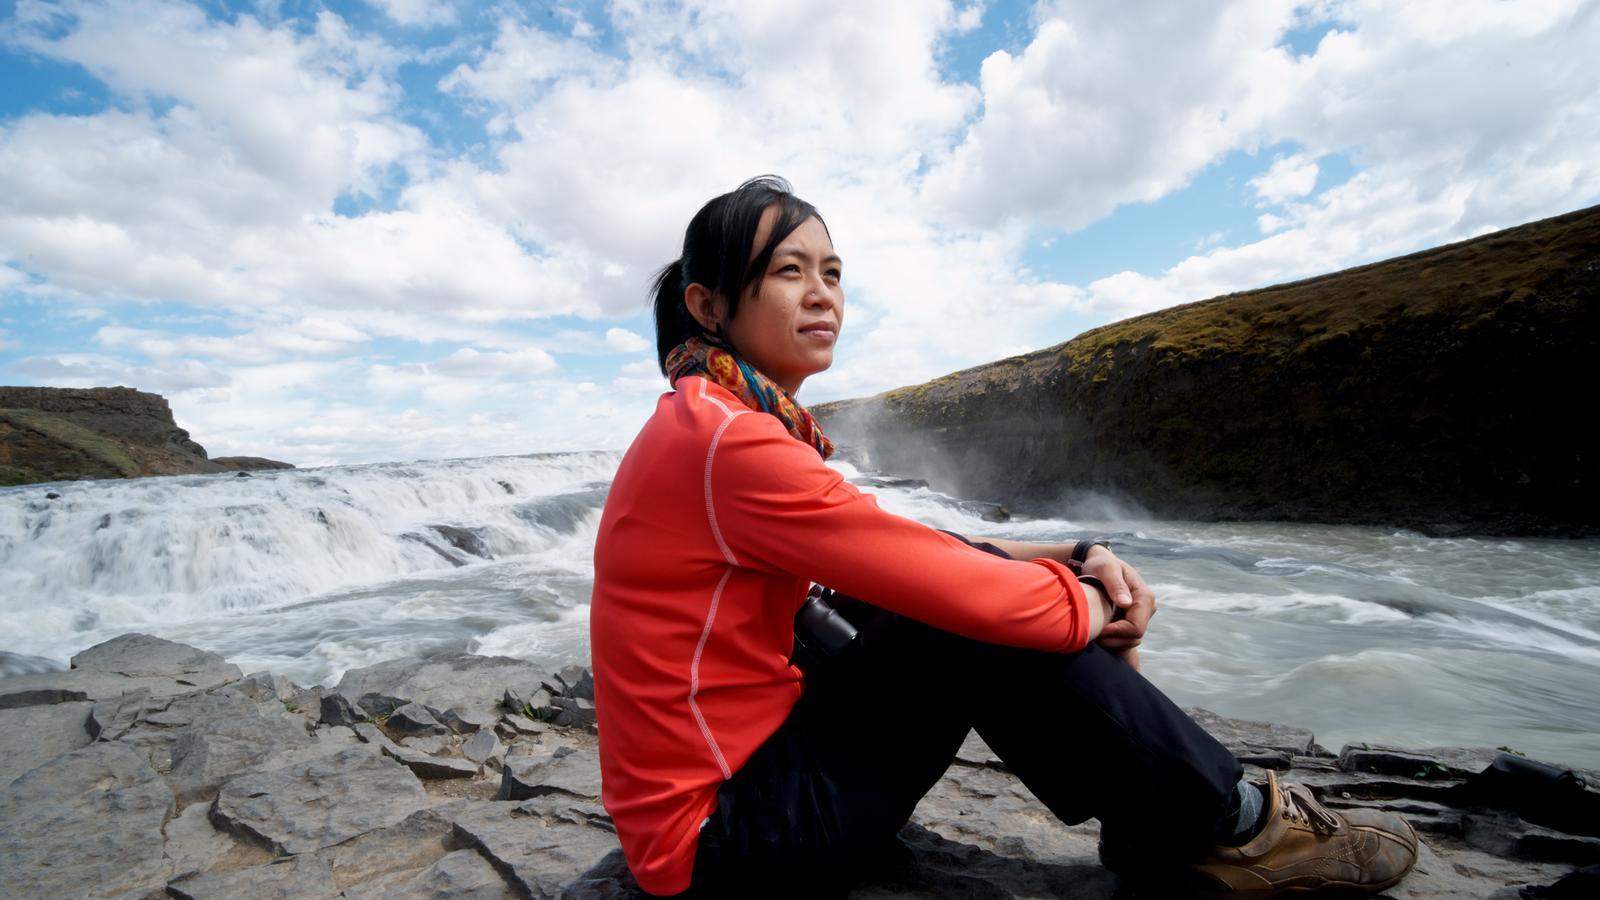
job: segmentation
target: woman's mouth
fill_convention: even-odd
[[[830,323],[818,323],[800,328],[800,333],[814,340],[832,342],[837,336],[836,326]]]

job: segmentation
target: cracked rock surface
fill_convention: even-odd
[[[0,710],[0,873],[6,897],[344,898],[640,898],[599,795],[598,742],[586,718],[593,676],[573,667],[554,674],[509,658],[450,657],[383,663],[347,674],[340,691],[300,688],[265,672],[241,679],[228,663],[196,649],[129,635],[79,655],[99,683],[92,698],[11,689],[34,674],[0,680],[0,696],[22,704]],[[1405,814],[1424,838],[1416,871],[1384,897],[1515,899],[1522,884],[1547,885],[1600,857],[1600,820],[1577,815],[1600,799],[1593,787],[1530,787],[1514,780],[1484,787],[1479,773],[1499,758],[1497,751],[1468,748],[1407,749],[1357,744],[1329,753],[1304,729],[1190,711],[1260,779],[1270,767],[1285,781],[1305,783],[1332,808],[1374,806]],[[1067,826],[1054,819],[974,733],[900,835],[903,846],[849,893],[853,898],[1068,898],[1114,900],[1120,882],[1097,863],[1095,822]],[[414,733],[429,718],[443,727]],[[1512,759],[1513,771],[1537,765]]]

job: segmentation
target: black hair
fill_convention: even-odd
[[[813,206],[795,196],[788,181],[772,174],[749,179],[733,191],[711,199],[693,216],[685,232],[681,257],[660,270],[653,282],[658,361],[665,376],[667,356],[679,345],[694,336],[706,336],[726,345],[726,335],[706,330],[689,312],[683,298],[688,285],[698,283],[726,301],[729,320],[735,316],[739,300],[746,289],[760,281],[778,245],[809,218],[823,219]],[[763,212],[775,204],[780,211],[765,245],[751,259],[751,252]]]

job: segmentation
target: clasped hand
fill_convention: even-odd
[[[1096,641],[1137,670],[1139,666],[1138,648],[1142,641],[1149,622],[1156,610],[1156,599],[1154,593],[1136,570],[1105,547],[1097,545],[1092,548],[1083,564],[1083,574],[1097,577],[1104,584],[1113,604],[1124,611],[1124,617],[1105,626]]]

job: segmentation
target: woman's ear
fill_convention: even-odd
[[[714,334],[720,334],[726,320],[726,302],[700,283],[691,283],[685,290],[684,298],[686,307],[695,320],[706,330]]]

